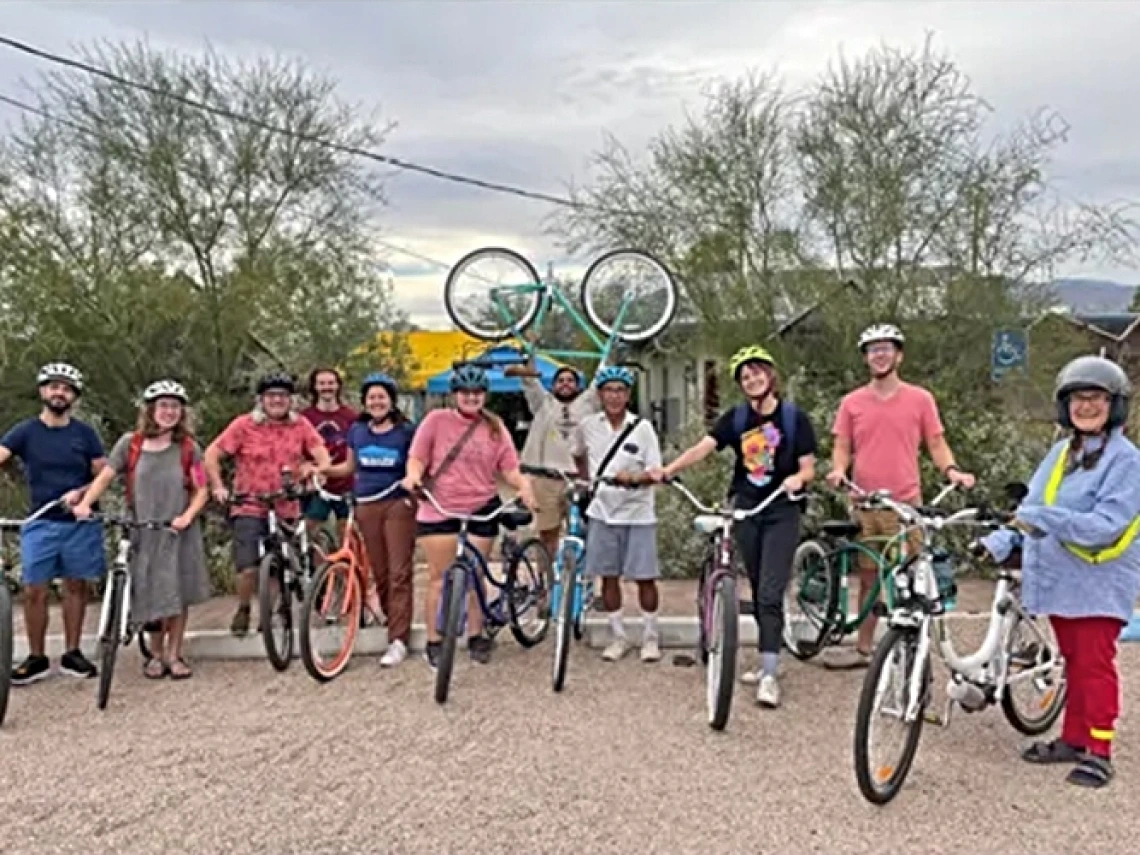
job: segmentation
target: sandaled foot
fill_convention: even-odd
[[[172,680],[183,680],[190,679],[193,675],[192,671],[180,656],[170,662],[167,667]]]
[[[1101,788],[1109,784],[1115,774],[1110,759],[1092,755],[1086,755],[1070,772],[1066,779],[1067,783],[1090,788]]]
[[[143,674],[147,679],[156,680],[166,678],[169,674],[169,670],[163,661],[158,658],[150,658],[145,663],[143,669]]]
[[[1047,742],[1035,742],[1023,750],[1020,756],[1024,761],[1035,764],[1046,765],[1076,763],[1086,756],[1084,750],[1058,739]]]

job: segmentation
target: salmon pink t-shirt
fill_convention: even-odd
[[[503,425],[497,439],[493,438],[486,421],[481,421],[458,454],[429,490],[442,507],[457,513],[469,514],[481,508],[497,495],[496,473],[519,469],[519,458],[508,430]],[[453,409],[440,409],[429,413],[417,429],[408,455],[425,463],[425,480],[434,476],[453,447],[467,431],[471,421]],[[439,522],[445,520],[428,500],[419,502],[417,518],[420,522]]]
[[[235,493],[271,493],[282,489],[282,467],[291,468],[295,479],[301,465],[312,458],[313,451],[325,444],[310,422],[298,416],[280,422],[255,420],[249,413],[236,417],[215,441],[217,448],[235,459],[234,488]],[[232,516],[267,516],[267,510],[259,504],[251,503],[234,507]],[[300,514],[298,503],[281,501],[276,508],[277,514],[283,518],[294,519]]]
[[[847,439],[853,451],[853,481],[866,491],[889,490],[893,499],[907,503],[921,502],[921,488],[918,456],[921,443],[933,440],[944,433],[935,400],[929,391],[911,384],[902,383],[894,394],[883,399],[868,385],[849,393],[841,402],[833,428],[833,435]]]

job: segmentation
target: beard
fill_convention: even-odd
[[[555,390],[553,393],[554,397],[561,403],[569,403],[575,400],[580,394],[580,390],[576,390],[569,392]]]
[[[72,404],[59,398],[50,398],[44,401],[45,406],[55,415],[60,416],[67,414],[70,411]]]

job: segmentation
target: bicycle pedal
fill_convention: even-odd
[[[944,718],[938,713],[932,710],[928,710],[923,713],[923,718],[926,723],[940,727],[944,725]]]

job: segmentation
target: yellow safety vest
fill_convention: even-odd
[[[1064,546],[1072,553],[1090,564],[1098,564],[1116,559],[1129,548],[1140,532],[1140,517],[1136,517],[1119,539],[1112,545],[1099,550],[1091,550],[1065,542]],[[1065,473],[1068,453],[1068,448],[1064,447],[1061,451],[1049,477],[1044,492],[1044,499],[1046,506],[1053,506]]]

